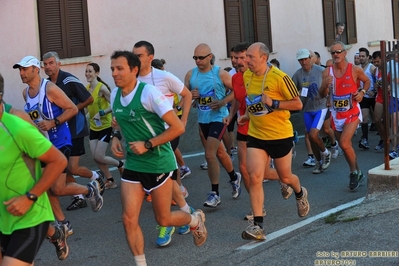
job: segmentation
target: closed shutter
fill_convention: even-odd
[[[91,54],[89,33],[87,0],[37,0],[39,21],[39,29],[41,53],[42,55],[50,51],[54,51],[58,53],[60,58],[69,58],[82,56],[86,56]]]
[[[41,55],[45,54],[46,52],[53,51],[57,52],[61,59],[67,56],[66,43],[65,24],[61,22],[65,19],[62,10],[63,9],[59,0],[37,0],[38,7],[39,27],[40,41]]]
[[[325,46],[329,47],[335,40],[335,23],[336,25],[335,16],[335,7],[334,0],[323,0],[323,18],[324,28]]]
[[[232,47],[244,40],[243,33],[243,26],[241,13],[241,9],[240,0],[224,0],[225,12],[226,33],[227,45],[227,49],[228,57],[230,56],[229,53]]]
[[[66,10],[67,26],[68,38],[68,54],[72,57],[77,57],[81,56],[90,55],[90,42],[89,33],[87,29],[89,28],[88,23],[88,17],[87,4],[86,0],[66,0]]]
[[[357,36],[356,19],[355,4],[355,0],[345,0],[346,16],[346,20],[347,26],[346,24],[346,29],[348,44],[353,44],[357,43]]]
[[[393,29],[394,39],[399,39],[399,0],[392,0],[392,9],[393,15],[392,13],[393,19]]]
[[[254,8],[255,20],[256,40],[263,43],[267,45],[270,51],[272,51],[272,39],[271,28],[270,7],[269,0],[254,0]]]

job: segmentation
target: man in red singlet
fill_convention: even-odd
[[[350,169],[350,176],[349,189],[354,190],[358,187],[363,175],[358,166],[354,149],[353,149],[351,140],[358,125],[362,120],[361,110],[359,103],[363,98],[370,86],[370,81],[361,68],[350,63],[345,59],[347,52],[343,43],[339,41],[332,43],[330,51],[333,61],[333,65],[325,69],[323,73],[324,84],[328,84],[320,88],[320,93],[323,98],[330,93],[332,122],[332,127],[335,132],[338,142],[344,153]],[[363,88],[358,90],[357,82],[361,80],[364,84]]]

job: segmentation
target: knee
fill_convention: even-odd
[[[95,154],[94,156],[94,160],[98,163],[103,163],[104,159],[103,161],[104,157],[101,155],[99,155]]]
[[[171,223],[170,215],[161,214],[159,215],[156,214],[155,216],[156,222],[157,220],[158,225],[165,227],[173,225]]]
[[[63,193],[64,187],[60,186],[53,186],[51,189],[52,194],[55,196],[63,196]]]
[[[138,225],[138,217],[135,217],[134,215],[126,213],[123,213],[122,216],[122,221],[125,228],[125,230],[133,229],[137,227]]]

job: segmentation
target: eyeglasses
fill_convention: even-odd
[[[210,55],[212,54],[210,52],[208,55],[204,56],[193,56],[193,58],[196,62],[197,59],[202,60],[203,60]]]
[[[334,50],[336,51],[331,51],[330,54],[332,55],[336,54],[340,54],[346,50]]]

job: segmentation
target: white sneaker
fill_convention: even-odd
[[[316,165],[316,163],[314,157],[308,156],[307,161],[306,159],[303,163],[303,166],[308,167],[312,167]]]
[[[207,162],[205,161],[204,163],[200,165],[200,168],[203,170],[207,170],[208,168]]]
[[[207,196],[207,200],[205,201],[203,205],[207,207],[211,207],[216,208],[221,202],[220,197],[215,193],[217,192],[211,191]]]
[[[325,170],[330,166],[331,160],[331,153],[332,152],[328,151],[328,155],[322,155],[322,169]]]
[[[194,244],[197,246],[201,246],[202,245],[206,242],[207,236],[207,230],[205,226],[205,222],[206,220],[205,215],[202,210],[198,209],[192,214],[192,215],[198,218],[199,222],[199,223],[195,229],[193,230],[191,230],[194,240]]]
[[[336,159],[338,157],[339,153],[339,146],[337,141],[335,146],[331,146],[331,157],[332,159]]]

